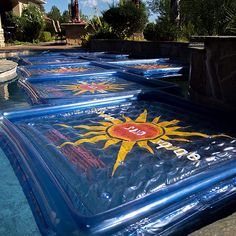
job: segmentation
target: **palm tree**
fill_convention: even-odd
[[[226,26],[225,31],[226,33],[230,33],[235,35],[236,33],[236,8],[226,8]]]
[[[172,23],[179,23],[180,17],[180,0],[171,0],[170,3],[170,14],[169,12],[170,19]]]

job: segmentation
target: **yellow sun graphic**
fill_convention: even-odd
[[[72,84],[60,85],[66,90],[68,90],[74,92],[74,96],[82,94],[88,92],[93,93],[97,92],[102,93],[106,93],[107,91],[111,91],[111,92],[124,89],[125,84],[112,84],[104,82],[98,83],[93,83],[95,82],[89,83],[83,82],[79,82],[77,83]]]
[[[155,144],[160,140],[173,140],[183,142],[191,142],[191,140],[184,138],[187,137],[196,136],[206,138],[211,138],[220,136],[229,137],[229,136],[223,134],[221,135],[212,135],[212,136],[198,132],[193,132],[179,131],[185,127],[175,126],[181,121],[176,119],[169,121],[160,121],[160,116],[156,117],[150,122],[147,121],[147,109],[134,120],[123,115],[124,121],[117,119],[111,119],[110,121],[102,122],[94,122],[100,124],[96,126],[78,125],[80,126],[69,126],[65,124],[59,124],[59,126],[70,128],[81,128],[90,131],[79,136],[85,137],[93,135],[89,138],[83,138],[78,140],[74,142],[64,142],[57,148],[61,148],[66,145],[72,145],[76,146],[85,143],[95,143],[101,141],[106,141],[103,149],[107,149],[109,146],[114,145],[121,143],[117,158],[113,168],[112,177],[120,163],[124,161],[127,155],[132,149],[136,144],[141,148],[145,149],[154,155],[153,149],[149,146],[148,142]]]

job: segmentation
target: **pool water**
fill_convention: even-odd
[[[9,235],[20,236],[24,231],[24,235],[33,235],[37,236],[40,235],[37,225],[35,221],[29,205],[27,200],[23,192],[20,184],[8,159],[2,149],[0,148],[0,190],[0,229],[0,235]],[[18,77],[17,77],[12,80],[8,82],[4,83],[0,83],[0,112],[15,109],[13,110],[20,109],[30,107],[30,106],[25,97],[22,90],[18,87],[17,83]],[[1,141],[1,135],[0,137],[0,143]]]
[[[168,77],[161,79],[161,80],[174,83],[179,85],[181,92],[179,95],[187,99],[189,98],[188,87],[188,76],[180,76],[182,77],[174,78],[168,78]]]
[[[18,180],[8,159],[4,153],[0,147],[0,149],[0,194],[0,226],[0,235],[9,235],[20,236],[24,231],[24,235],[32,235],[36,236],[40,235],[39,231],[34,219],[27,200],[23,192],[20,184]],[[1,142],[1,136],[0,139]]]
[[[7,110],[14,109],[26,108],[30,107],[29,103],[28,103],[26,98],[24,95],[23,91],[18,87],[17,83],[18,77],[16,77],[16,78],[6,83],[0,83],[0,112]]]

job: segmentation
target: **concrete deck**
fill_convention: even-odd
[[[16,77],[17,73],[16,75],[16,69],[18,64],[12,61],[8,60],[0,59],[0,82],[5,82],[10,80]]]

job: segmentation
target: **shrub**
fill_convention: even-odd
[[[157,36],[158,33],[156,29],[156,24],[154,23],[149,23],[144,30],[143,35],[144,33],[144,38],[147,40],[155,41],[156,39],[157,41],[158,35]]]
[[[90,44],[92,39],[118,39],[117,35],[113,32],[102,29],[96,32],[97,33],[91,34],[87,33],[87,34],[81,37],[81,43],[82,47],[88,49],[90,48]]]
[[[142,31],[144,29],[148,19],[146,10],[144,5],[140,4],[138,8],[132,1],[128,1],[121,5],[116,7],[112,7],[108,10],[103,13],[103,17],[104,21],[108,23],[115,35],[119,38],[125,38],[130,37],[133,33]]]
[[[227,34],[236,35],[236,5],[234,9],[233,7],[231,8],[226,8],[226,17],[225,22],[226,24],[225,29],[225,33]]]
[[[92,38],[95,39],[119,39],[119,38],[113,31],[109,31],[105,29],[101,29],[101,30],[95,33]]]
[[[52,38],[51,33],[47,31],[43,31],[40,37],[40,41],[44,42],[48,42],[52,40]]]
[[[51,20],[46,20],[45,23],[44,31],[50,32],[51,34],[51,36],[55,36],[56,33]]]
[[[90,44],[92,39],[118,39],[117,35],[113,32],[110,26],[100,17],[95,17],[91,19],[91,20],[87,22],[86,29],[88,33],[85,35],[81,37],[81,43],[82,47],[88,49],[90,48]]]
[[[145,39],[149,40],[158,41],[172,41],[177,39],[179,31],[176,25],[170,22],[171,21],[167,18],[160,18],[156,23],[152,23],[148,24],[144,31],[144,35]]]
[[[38,40],[44,27],[44,20],[39,8],[33,5],[29,4],[23,11],[19,21],[18,34],[19,32],[22,34],[21,36],[24,41],[32,42]]]

